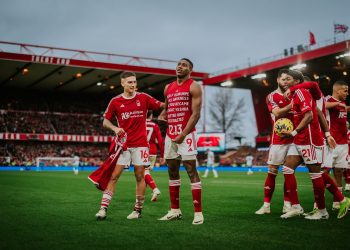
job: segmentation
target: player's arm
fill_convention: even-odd
[[[164,103],[164,108],[158,117],[158,120],[166,121],[167,117],[168,104],[167,97],[166,93],[169,85],[166,85],[164,91],[165,102]]]
[[[160,151],[160,162],[163,163],[164,161],[164,143],[161,133],[159,126],[157,126],[159,125],[155,126],[155,131],[154,131],[158,142],[158,146]]]
[[[114,125],[113,124],[111,121],[105,118],[104,117],[103,123],[103,127],[109,129],[115,133],[116,135],[120,135],[125,132],[123,128],[120,128]]]
[[[273,114],[277,119],[285,116],[292,108],[292,103],[291,103],[286,106],[282,108],[277,107],[273,108],[271,112],[273,113]]]
[[[316,110],[317,110],[318,120],[319,120],[320,126],[325,135],[327,142],[330,148],[335,148],[336,144],[335,140],[334,139],[331,135],[330,133],[328,124],[326,118],[325,119],[324,115],[321,110],[317,107]]]
[[[194,82],[195,83],[191,84],[190,91],[192,98],[192,104],[191,111],[192,109],[192,114],[189,119],[186,126],[183,130],[173,141],[179,144],[183,142],[184,138],[193,130],[197,123],[200,117],[200,114],[202,102],[202,91],[201,87],[198,83]]]
[[[313,115],[311,110],[305,112],[303,118],[299,124],[293,131],[288,133],[282,132],[281,135],[283,137],[293,137],[299,133],[301,131],[306,128],[307,125],[310,124],[313,119]]]
[[[311,94],[313,99],[315,100],[319,100],[322,96],[322,93],[320,89],[318,84],[315,82],[303,82],[305,83],[298,84],[291,87],[286,91],[284,95],[289,95],[289,93],[292,94],[298,89],[306,89],[310,90],[310,94]]]

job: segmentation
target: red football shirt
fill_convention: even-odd
[[[147,110],[152,110],[159,109],[162,103],[145,93],[140,93],[136,92],[134,96],[130,98],[124,97],[122,94],[115,97],[111,100],[105,112],[104,117],[105,118],[111,121],[114,116],[118,123],[118,127],[123,128],[127,135],[127,139],[126,143],[127,147],[147,147],[149,146],[147,138],[146,125]]]
[[[346,126],[347,118],[347,112],[345,108],[345,107],[340,106],[336,106],[336,107],[329,109],[327,109],[327,115],[326,117],[329,124],[330,132],[337,144],[347,144],[347,124]],[[340,101],[331,96],[327,96],[325,100],[327,102],[340,102],[345,105],[345,101]]]
[[[305,113],[311,111],[313,116],[313,120],[301,131],[294,137],[294,143],[297,145],[305,145],[324,146],[323,137],[318,119],[316,108],[316,101],[312,98],[310,92],[304,89],[298,89],[292,96],[293,105],[292,110],[294,114],[293,118],[294,128],[298,126],[303,118]]]
[[[275,90],[268,95],[266,99],[267,106],[270,113],[273,127],[277,119],[276,118],[271,111],[275,108],[282,108],[290,104],[290,100],[286,100],[282,94],[276,90]],[[274,133],[274,129],[273,129],[271,137],[271,144],[276,145],[285,144],[289,144],[293,142],[293,138],[283,138]],[[290,111],[286,116],[283,117],[289,119],[293,121],[293,115]]]
[[[183,130],[186,126],[189,119],[192,114],[192,97],[190,93],[190,87],[194,81],[192,79],[188,79],[180,85],[175,81],[170,83],[165,94],[168,103],[167,116],[168,127],[167,130],[167,135],[172,139],[176,138]],[[195,131],[195,127],[191,132]]]
[[[147,136],[149,143],[150,151],[149,149],[149,154],[152,155],[157,155],[158,150],[158,146],[159,147],[161,159],[164,155],[164,145],[163,140],[159,126],[155,123],[149,120],[147,120],[146,125],[147,132]]]

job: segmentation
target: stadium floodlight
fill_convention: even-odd
[[[345,53],[341,55],[334,57],[337,59],[339,59],[345,57],[350,57],[350,52],[346,52],[348,53]]]
[[[300,64],[297,64],[289,68],[291,70],[300,70],[306,67],[307,65],[304,63]]]
[[[225,87],[232,87],[233,86],[233,82],[230,80],[223,82],[220,84],[220,86]]]
[[[251,77],[251,79],[261,79],[266,78],[267,75],[264,73],[260,73],[262,74],[257,74]]]

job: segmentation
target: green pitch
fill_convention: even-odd
[[[193,208],[191,201],[191,193],[188,177],[182,171],[181,206],[183,221],[158,221],[169,209],[168,181],[166,172],[153,172],[154,178],[163,194],[155,204],[150,202],[150,189],[148,189],[142,219],[127,221],[126,216],[132,211],[135,198],[135,182],[132,172],[124,172],[117,186],[117,192],[113,199],[105,221],[95,221],[95,213],[98,211],[102,193],[94,187],[87,178],[88,172],[80,172],[77,177],[70,172],[35,172],[0,172],[0,249],[112,249],[261,249],[348,249],[350,242],[350,213],[342,220],[336,219],[336,213],[331,210],[332,199],[327,192],[327,206],[331,219],[322,221],[308,221],[301,217],[284,220],[280,219],[283,202],[282,198],[283,176],[279,174],[272,206],[272,214],[260,216],[253,214],[262,204],[265,173],[256,173],[248,177],[246,173],[222,172],[217,180],[212,177],[203,180],[203,210],[205,218],[204,225],[192,226]],[[306,173],[297,173],[300,201],[305,210],[310,210],[313,204],[311,181]]]

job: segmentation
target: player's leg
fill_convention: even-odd
[[[286,213],[281,216],[281,218],[288,218],[300,215],[303,213],[303,209],[300,205],[298,198],[297,188],[297,184],[295,176],[295,170],[302,162],[302,158],[295,144],[291,144],[288,149],[286,160],[282,169],[283,174],[285,183],[284,183],[286,191],[290,199],[292,206],[292,208]]]
[[[214,178],[218,178],[218,173],[216,169],[216,166],[212,166],[212,170],[213,172]]]
[[[144,177],[145,173],[145,166],[149,166],[149,148],[145,147],[138,147],[136,148],[132,148],[131,151],[131,159],[132,163],[134,166],[134,172],[136,183],[136,199],[134,208],[133,212],[129,215],[128,214],[127,219],[137,219],[141,217],[141,215],[145,198],[146,184]]]
[[[145,174],[144,178],[147,185],[149,185],[152,190],[152,194],[151,201],[155,202],[160,194],[161,194],[160,190],[157,187],[156,183],[153,178],[151,174],[150,175],[150,170],[153,169],[154,165],[155,165],[156,157],[155,155],[152,155],[148,158],[150,158],[150,165],[149,167],[145,169]]]
[[[177,152],[178,148],[176,143],[172,142],[172,141],[167,135],[165,139],[164,157],[168,166],[169,184],[169,194],[170,198],[171,208],[166,215],[160,218],[159,220],[173,220],[182,218],[182,214],[180,208],[180,202],[179,198],[181,182],[179,171],[181,160]]]
[[[273,165],[269,165],[268,168],[268,172],[267,176],[265,180],[264,189],[264,203],[260,209],[255,212],[255,214],[261,215],[264,214],[269,214],[271,213],[270,206],[271,201],[275,188],[275,183],[276,177],[278,173],[278,167],[280,166]]]
[[[115,167],[107,186],[107,187],[104,191],[102,197],[100,209],[96,215],[95,215],[98,220],[102,220],[106,218],[107,214],[107,210],[110,204],[112,198],[115,192],[116,183],[121,175],[124,168],[124,165],[118,165],[118,163]]]
[[[194,212],[194,219],[192,224],[196,225],[203,224],[204,218],[202,212],[202,186],[197,170],[196,165],[197,153],[196,144],[197,146],[195,131],[186,136],[183,142],[178,146],[179,150],[178,151],[182,159],[191,183],[192,196],[195,214]]]
[[[207,178],[209,173],[209,166],[207,166],[204,174],[202,177],[205,178]]]

